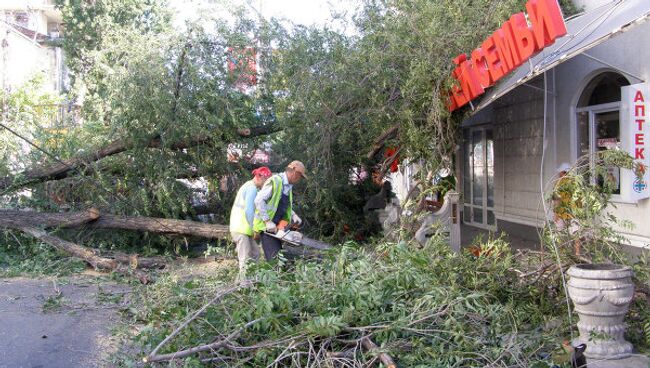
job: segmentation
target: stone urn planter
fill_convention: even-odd
[[[634,295],[634,286],[632,279],[633,272],[629,267],[611,264],[579,264],[571,267],[568,271],[570,278],[567,284],[569,295],[573,302],[579,317],[578,327],[580,335],[573,343],[574,347],[584,342],[587,346],[585,354],[588,358],[597,359],[622,359],[630,356],[632,352],[632,345],[624,339],[625,326],[623,320]]]

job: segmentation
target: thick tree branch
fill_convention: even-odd
[[[88,248],[72,243],[51,235],[44,231],[33,227],[23,226],[14,228],[32,236],[53,247],[67,254],[83,260],[95,268],[114,271],[128,275],[134,274],[142,283],[147,283],[151,280],[145,272],[134,269],[113,259],[101,257]]]
[[[30,211],[0,210],[0,228],[43,227],[77,227],[82,226],[93,229],[115,229],[139,231],[145,231],[159,234],[189,236],[211,239],[223,239],[229,237],[229,227],[225,225],[209,224],[194,221],[158,218],[147,217],[121,216],[106,214],[99,214],[97,210],[92,209],[83,212],[61,213],[45,213]]]
[[[107,214],[94,221],[83,226],[90,228],[101,229],[116,229],[140,231],[146,231],[160,234],[173,235],[194,236],[209,239],[223,239],[229,237],[229,227],[225,225],[209,224],[194,221],[170,219],[145,217],[122,216],[110,215]]]
[[[50,228],[53,227],[72,227],[84,224],[99,218],[99,211],[93,207],[87,210],[71,213],[43,213],[31,211],[5,210],[0,210],[0,227],[12,228],[25,226]]]
[[[140,144],[123,139],[114,141],[102,148],[92,153],[50,164],[43,165],[27,170],[15,175],[0,178],[0,192],[12,188],[21,188],[28,185],[49,180],[56,180],[64,178],[68,176],[74,171],[82,171],[93,170],[85,166],[107,157],[112,156],[137,147],[152,148],[161,148],[165,145],[160,137],[155,137],[144,143]],[[277,124],[271,124],[250,128],[240,129],[236,132],[240,137],[249,138],[271,134],[281,130]],[[167,145],[168,149],[179,150],[210,143],[211,136],[197,136],[189,139],[180,141]]]
[[[377,355],[379,359],[385,367],[390,368],[396,368],[397,366],[391,357],[385,353],[381,352]],[[362,346],[370,352],[376,351],[380,348],[368,337],[364,337],[361,341]]]
[[[373,147],[371,151],[367,153],[366,159],[370,160],[383,148],[386,141],[396,136],[399,130],[399,124],[396,124],[383,132],[379,137],[377,137],[373,143]]]

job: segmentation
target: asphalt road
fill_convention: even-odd
[[[115,350],[116,343],[111,338],[110,328],[119,320],[117,311],[129,289],[126,286],[102,283],[99,287],[97,279],[90,277],[76,276],[67,280],[61,279],[34,279],[20,278],[0,279],[0,368],[41,368],[100,367],[111,366],[107,359]]]

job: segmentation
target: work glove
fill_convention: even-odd
[[[265,224],[266,231],[270,233],[275,233],[277,232],[277,228],[276,224],[272,221],[266,221]]]
[[[298,226],[302,224],[302,220],[301,219],[296,213],[292,213],[292,215],[291,220],[293,224]]]

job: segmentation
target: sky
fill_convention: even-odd
[[[313,25],[321,26],[325,24],[330,17],[330,10],[331,6],[339,12],[346,12],[349,16],[354,10],[355,1],[347,0],[230,0],[232,3],[246,5],[253,11],[261,14],[267,19],[271,17],[288,19],[294,23],[308,26]],[[214,12],[218,14],[226,13],[218,10],[223,8],[224,1],[218,0],[168,0],[174,10],[178,24],[183,24],[185,20],[194,18],[198,15],[207,12]]]

